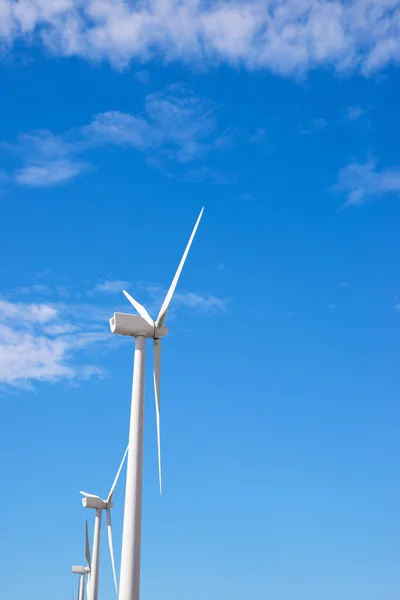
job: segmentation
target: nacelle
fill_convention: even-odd
[[[142,335],[148,338],[158,337],[157,338],[163,337],[168,333],[168,329],[164,326],[157,328],[148,324],[142,317],[138,315],[116,312],[110,320],[110,328],[112,333],[114,333],[126,336],[136,337]]]
[[[91,570],[87,567],[81,566],[72,566],[72,573],[76,574],[85,575]]]
[[[82,498],[82,503],[84,508],[101,509],[101,510],[109,508],[111,508],[114,506],[112,502],[107,503],[99,497],[95,497],[91,496],[88,497],[86,496]]]

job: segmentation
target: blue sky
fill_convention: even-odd
[[[121,288],[126,288],[156,316],[201,206],[206,209],[169,313],[162,360],[162,435],[164,495],[159,498],[150,344],[147,367],[145,443],[142,599],[178,600],[270,599],[277,600],[393,600],[398,597],[400,553],[399,499],[399,357],[400,282],[398,269],[400,202],[399,110],[400,2],[393,0],[238,2],[153,1],[140,4],[107,0],[5,0],[0,6],[0,211],[0,445],[3,504],[1,533],[2,595],[9,600],[70,599],[78,587],[70,565],[84,563],[84,521],[93,526],[93,512],[82,508],[79,489],[106,496],[127,443],[133,350],[131,341],[111,335],[107,321],[115,310],[131,312]],[[99,600],[113,597],[112,576],[104,529]],[[114,541],[119,565],[124,477],[114,496]]]

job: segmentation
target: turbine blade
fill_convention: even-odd
[[[91,561],[90,548],[89,537],[88,526],[88,522],[86,519],[86,542],[85,553],[86,559],[89,569],[91,568]]]
[[[188,242],[181,260],[170,287],[166,296],[163,303],[156,321],[156,327],[161,327],[165,320],[167,311],[178,282],[181,273],[187,256],[194,238],[204,210],[204,206],[200,213],[193,230]]]
[[[154,326],[154,322],[151,318],[146,309],[132,297],[129,293],[124,290],[123,291],[123,292],[126,297],[129,301],[134,307],[138,313],[150,326]]]
[[[107,517],[107,527],[109,547],[112,567],[114,581],[116,592],[117,596],[118,594],[118,587],[116,574],[115,565],[113,546],[112,533],[111,517],[111,513],[110,508],[106,509]]]
[[[108,504],[111,500],[114,493],[115,489],[117,483],[123,466],[129,449],[129,444],[126,449],[123,457],[118,470],[116,476],[112,485],[107,499]]]
[[[160,427],[160,366],[161,344],[161,339],[154,339],[154,370],[153,374],[154,386],[155,397],[156,419],[157,434],[158,456],[158,464],[159,478],[160,494],[162,494],[162,483],[161,460],[161,450]]]

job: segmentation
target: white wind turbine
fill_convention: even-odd
[[[89,582],[91,567],[91,562],[89,541],[88,526],[87,519],[86,521],[86,534],[85,555],[88,567],[80,566],[72,566],[72,572],[80,576],[79,583],[78,600],[84,600],[85,594],[85,580],[86,574],[88,577],[88,584]]]
[[[139,314],[135,315],[116,312],[110,320],[110,326],[112,333],[135,337],[134,363],[131,408],[129,440],[129,451],[127,465],[126,487],[121,562],[119,600],[139,600],[140,594],[140,561],[141,539],[142,500],[143,438],[144,414],[144,384],[146,339],[151,338],[154,342],[154,371],[153,375],[155,396],[160,494],[162,490],[161,467],[160,431],[160,365],[161,339],[169,332],[164,325],[167,312],[182,270],[203,213],[204,207],[199,215],[179,265],[158,315],[157,320],[153,321],[146,309],[125,291],[123,292]]]
[[[99,567],[100,551],[100,539],[102,511],[105,510],[107,518],[107,527],[109,547],[115,587],[117,595],[118,589],[115,566],[112,535],[111,514],[111,509],[114,505],[112,499],[124,462],[128,452],[128,447],[127,447],[106,501],[98,496],[84,492],[80,492],[84,497],[81,502],[85,508],[91,508],[96,510],[94,532],[93,546],[89,588],[88,593],[88,600],[97,600],[98,596]]]

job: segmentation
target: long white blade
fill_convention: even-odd
[[[153,374],[154,386],[155,397],[156,419],[157,433],[158,455],[159,484],[160,488],[160,494],[162,494],[162,484],[161,461],[161,450],[160,427],[160,366],[161,344],[161,339],[154,339],[154,370]]]
[[[112,567],[114,581],[116,592],[117,596],[118,594],[118,589],[115,565],[113,546],[112,534],[111,515],[110,509],[106,509],[107,517],[107,527],[109,547]]]
[[[138,313],[150,326],[154,326],[154,322],[151,318],[146,309],[132,297],[129,293],[124,290],[123,291],[123,292],[126,297],[129,301],[134,307]]]
[[[116,476],[112,485],[107,499],[107,503],[110,502],[114,493],[115,489],[117,483],[123,466],[129,449],[129,444],[126,449],[123,457],[118,470]]]
[[[175,290],[181,273],[187,256],[202,216],[204,210],[204,206],[200,213],[193,230],[181,260],[170,287],[166,296],[163,303],[156,321],[156,326],[161,327],[164,323],[169,305]]]
[[[89,569],[91,568],[91,561],[90,548],[89,537],[88,526],[88,522],[86,519],[86,538],[85,543],[86,541],[85,551],[85,555],[86,559]]]

